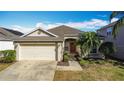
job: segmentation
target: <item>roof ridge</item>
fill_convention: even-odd
[[[24,34],[25,33],[23,33],[19,31],[8,28],[2,27],[0,27],[2,29],[5,31],[6,31],[14,35],[19,35],[17,36],[21,35],[20,36]],[[16,32],[18,33],[13,33]]]
[[[48,31],[54,29],[61,27],[67,27],[68,28],[77,30],[82,32],[82,31],[76,28],[65,25],[61,25],[50,29],[48,29]]]
[[[8,33],[13,36],[15,35],[5,29],[0,27],[0,29],[4,31],[6,33]]]

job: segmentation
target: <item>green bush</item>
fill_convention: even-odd
[[[8,63],[13,62],[16,60],[16,54],[15,50],[3,50],[5,51],[0,51],[1,54],[2,52],[3,56],[4,57],[0,58],[0,62],[4,63]]]
[[[69,56],[68,55],[64,55],[64,62],[68,62],[69,60]]]
[[[64,62],[68,62],[70,57],[68,52],[64,52],[63,56],[63,60]]]
[[[103,54],[104,54],[104,55],[106,59],[110,56],[112,55],[110,54],[114,54],[116,51],[116,50],[115,46],[113,42],[105,42],[101,44],[99,48],[99,52]]]
[[[102,60],[95,60],[97,61],[93,61],[97,64],[103,65],[107,62],[106,61]]]
[[[79,61],[80,65],[85,66],[87,66],[89,63],[90,62],[82,59]]]
[[[68,55],[70,54],[66,51],[64,51],[63,55]]]

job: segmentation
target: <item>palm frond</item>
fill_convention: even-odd
[[[98,38],[98,34],[97,36],[95,32],[86,32],[84,33],[79,36],[79,40],[78,41],[80,45],[81,51],[82,53],[80,54],[85,54],[83,55],[88,54],[89,54],[93,47],[95,47],[99,46],[101,42],[99,36]]]
[[[111,22],[112,18],[116,17],[118,14],[119,13],[115,11],[114,10],[110,16],[110,20]]]
[[[113,11],[111,15],[110,16],[110,22],[114,17],[118,17],[116,16],[123,14],[124,16],[124,11]]]

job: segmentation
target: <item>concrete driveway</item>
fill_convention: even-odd
[[[15,81],[20,80],[24,81],[27,80],[31,81],[42,80],[53,80],[57,64],[57,62],[49,61],[44,62],[46,61],[24,61],[22,62],[17,62],[6,69],[0,72],[0,80],[10,80]]]

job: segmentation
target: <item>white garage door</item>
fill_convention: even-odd
[[[21,45],[21,49],[20,53],[21,57],[20,55],[21,58],[19,59],[24,60],[55,60],[55,54],[56,56],[55,51],[55,45]]]

